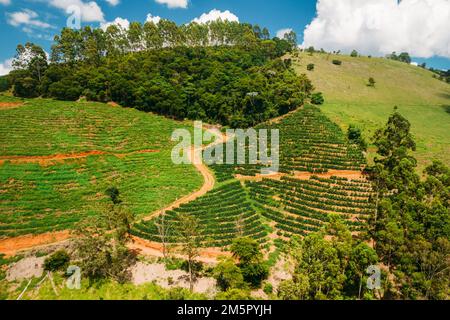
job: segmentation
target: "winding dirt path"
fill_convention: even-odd
[[[184,197],[174,202],[167,207],[156,211],[147,217],[143,218],[143,221],[147,221],[151,220],[168,211],[170,211],[180,207],[181,205],[189,203],[195,200],[204,195],[213,189],[215,184],[215,178],[213,174],[207,166],[200,160],[202,152],[207,148],[212,147],[218,144],[226,143],[229,138],[226,134],[222,134],[220,139],[218,140],[212,145],[203,146],[198,148],[191,147],[189,154],[189,159],[195,167],[201,174],[203,176],[204,182],[201,188],[195,192]],[[207,130],[208,132],[217,128],[209,127]]]

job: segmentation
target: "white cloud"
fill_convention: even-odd
[[[159,16],[154,16],[150,13],[147,15],[146,22],[154,22],[152,23],[157,24],[161,21],[161,17]]]
[[[0,4],[4,5],[8,5],[12,2],[9,0],[0,0]]]
[[[51,25],[47,23],[37,19],[39,15],[35,12],[31,10],[27,9],[24,10],[11,13],[7,13],[7,22],[11,25],[16,27],[21,26],[33,27],[46,29],[48,28],[52,28],[52,26]]]
[[[114,25],[116,25],[125,30],[129,29],[130,24],[129,20],[119,17],[117,17],[114,21],[110,22],[101,23],[100,26],[103,30],[106,30],[109,26]]]
[[[168,8],[187,8],[188,4],[188,0],[155,0],[156,2],[160,4],[167,5]]]
[[[192,22],[195,22],[200,24],[204,24],[211,21],[215,21],[220,19],[223,21],[239,22],[239,18],[228,10],[224,11],[223,12],[216,9],[212,9],[209,13],[205,13],[203,14],[199,17],[192,20]]]
[[[291,28],[285,28],[287,29],[282,29],[277,32],[276,37],[280,38],[278,39],[283,39],[285,35],[293,31],[293,29]]]
[[[70,13],[73,13],[74,8],[77,8],[81,14],[81,20],[87,22],[101,22],[105,21],[103,12],[99,5],[95,1],[85,2],[81,0],[51,0],[47,2],[52,6],[60,9]]]
[[[12,69],[12,63],[13,59],[11,58],[12,59],[8,59],[1,63],[0,64],[0,76],[2,76],[8,74]]]
[[[305,30],[303,47],[312,46],[329,50],[340,50],[350,52],[353,48],[365,54],[382,55],[394,52],[408,52],[413,56],[428,58],[436,55],[450,58],[450,0],[444,0],[377,0],[342,0],[338,1],[332,0],[318,0],[317,7],[317,16]]]
[[[120,0],[104,0],[107,2],[112,6],[115,6],[119,4],[120,2]]]

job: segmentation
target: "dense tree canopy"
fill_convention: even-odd
[[[83,95],[89,100],[105,102],[113,101],[122,105],[181,119],[187,118],[214,122],[235,127],[248,127],[298,108],[312,91],[312,86],[306,76],[297,76],[293,70],[289,59],[283,60],[282,56],[296,47],[296,34],[291,32],[285,35],[284,39],[275,38],[271,40],[267,30],[247,24],[217,21],[202,25],[194,23],[179,26],[167,20],[162,20],[157,24],[150,22],[143,24],[132,22],[127,30],[113,24],[105,30],[86,27],[80,30],[64,29],[55,39],[48,66],[42,49],[32,44],[17,47],[16,69],[12,74],[15,95],[25,97],[43,96],[64,100],[76,100]],[[32,59],[24,60],[24,51],[33,53]]]
[[[384,286],[385,297],[391,298],[416,299],[448,299],[450,282],[450,169],[439,162],[435,162],[425,170],[425,176],[423,180],[415,173],[416,161],[409,153],[415,149],[415,143],[410,132],[410,123],[396,111],[390,118],[385,128],[378,131],[375,136],[375,144],[378,148],[379,156],[375,159],[376,165],[371,169],[377,198],[377,211],[371,222],[371,234],[375,241],[375,247],[381,260],[387,267],[392,276],[386,279]]]
[[[293,266],[294,271],[292,280],[288,280],[281,283],[278,292],[280,298],[286,300],[344,299],[365,298],[370,299],[375,297],[374,292],[368,290],[366,284],[368,275],[366,270],[369,266],[377,264],[378,258],[374,249],[360,239],[353,237],[348,228],[338,216],[333,216],[328,226],[319,232],[310,234],[301,240],[294,237],[286,248],[287,254]]]

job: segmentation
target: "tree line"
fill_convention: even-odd
[[[278,290],[278,296],[283,299],[412,299],[449,300],[450,276],[450,169],[441,162],[435,161],[427,167],[422,178],[416,172],[417,160],[410,154],[417,147],[410,131],[411,125],[397,110],[390,117],[385,127],[379,129],[374,136],[374,144],[378,149],[375,164],[366,169],[375,190],[373,199],[377,209],[369,219],[366,232],[353,236],[345,225],[334,217],[330,223],[323,231],[309,235],[303,239],[293,239],[287,247],[287,255],[293,264],[293,279],[282,283]],[[370,275],[367,271],[370,266],[380,267],[379,287],[370,291],[366,284]],[[348,136],[358,136],[353,127]]]
[[[31,43],[18,46],[13,65],[15,70],[8,77],[15,95],[21,97],[45,97],[63,100],[78,100],[81,96],[92,101],[108,102],[113,101],[121,105],[160,114],[178,119],[192,119],[214,122],[234,127],[248,127],[286,113],[298,107],[310,96],[313,88],[306,76],[297,76],[291,66],[291,60],[281,58],[296,47],[296,35],[292,31],[282,39],[276,38],[271,39],[267,29],[241,23],[217,21],[202,25],[195,23],[179,26],[167,20],[161,20],[157,25],[150,21],[143,25],[139,23],[131,23],[128,29],[113,24],[105,30],[86,27],[80,30],[65,28],[56,36],[49,62],[43,49]]]

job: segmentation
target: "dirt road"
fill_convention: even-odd
[[[0,240],[0,253],[4,254],[8,257],[13,256],[22,251],[30,250],[57,244],[65,241],[70,238],[70,231],[61,231],[59,232],[54,232],[37,235],[27,235],[11,238],[4,239]]]
[[[195,200],[204,195],[213,189],[215,184],[215,177],[206,165],[201,160],[200,162],[202,152],[207,148],[219,144],[226,143],[229,137],[226,136],[226,134],[222,134],[220,139],[212,145],[204,146],[196,148],[192,147],[189,153],[189,158],[195,167],[201,174],[203,176],[204,182],[201,188],[195,192],[184,197],[176,201],[168,206],[164,208],[154,212],[150,215],[144,218],[143,221],[148,221],[153,219],[163,213],[169,211],[173,210],[180,207],[181,205],[189,203]],[[206,130],[210,131],[215,129],[214,127],[210,127]]]
[[[326,173],[317,174],[319,173],[302,172],[295,172],[292,176],[284,173],[279,173],[267,175],[258,174],[254,176],[248,176],[236,175],[235,178],[241,181],[261,181],[266,178],[268,179],[281,180],[281,178],[287,176],[295,179],[304,180],[308,180],[312,177],[315,176],[320,178],[324,178],[328,179],[332,177],[346,178],[352,180],[358,180],[366,178],[361,171],[354,171],[334,170],[330,170]]]

